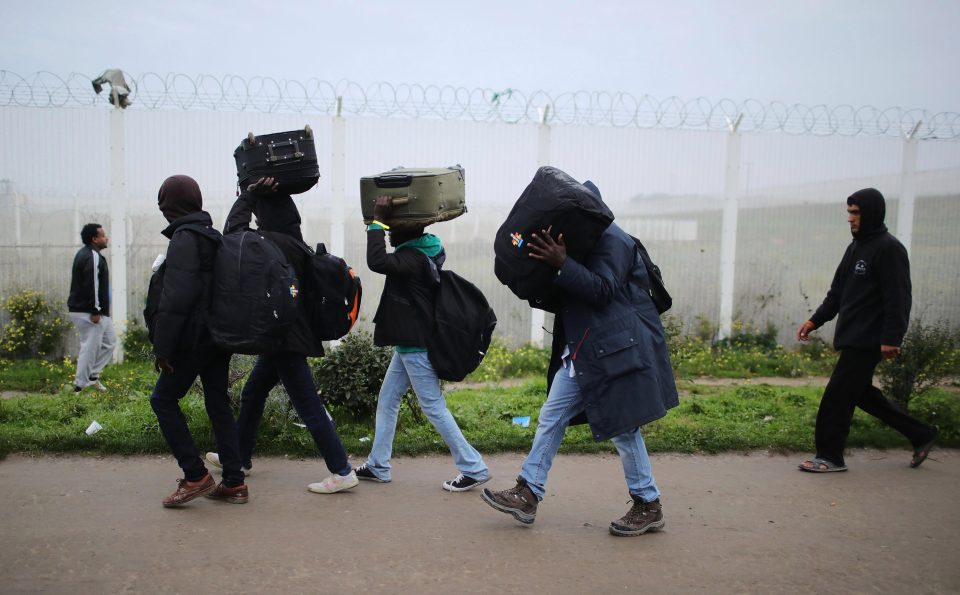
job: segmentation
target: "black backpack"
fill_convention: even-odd
[[[304,272],[303,287],[308,319],[314,335],[321,340],[336,340],[345,336],[357,322],[362,298],[362,287],[360,279],[349,265],[341,258],[327,252],[325,244],[319,243],[315,252],[304,246],[311,256]]]
[[[433,327],[426,341],[429,359],[439,379],[450,381],[460,381],[480,365],[490,344],[497,321],[495,314],[482,292],[473,284],[452,271],[439,269],[439,285],[436,291],[433,307]],[[436,270],[436,264],[428,258],[432,267]]]
[[[646,249],[642,243],[638,238],[631,236],[637,247],[646,270],[649,281],[649,287],[644,288],[650,296],[659,314],[662,314],[672,307],[672,298],[665,287],[660,269],[651,259]]]
[[[212,306],[209,324],[213,340],[221,348],[232,353],[264,354],[278,350],[288,331],[297,318],[297,305],[300,293],[300,283],[281,250],[272,242],[257,232],[247,229],[224,235],[215,261]]]

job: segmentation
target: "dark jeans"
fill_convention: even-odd
[[[817,456],[839,465],[844,465],[843,451],[853,417],[855,406],[879,419],[902,434],[916,447],[926,442],[934,432],[933,427],[910,416],[889,400],[872,383],[874,371],[880,360],[880,352],[879,348],[870,351],[849,349],[842,351],[823,395],[816,420],[815,440]]]
[[[174,373],[161,372],[151,397],[151,405],[157,417],[161,431],[187,480],[194,481],[202,479],[208,472],[200,456],[179,403],[199,376],[203,386],[205,408],[210,419],[223,469],[222,474],[224,484],[231,487],[244,483],[244,476],[240,466],[238,438],[227,390],[230,354],[211,347],[202,351],[189,352],[176,355],[170,362],[174,369]]]
[[[266,400],[270,391],[278,382],[282,382],[292,404],[313,438],[317,448],[331,473],[346,474],[352,469],[345,450],[325,408],[317,394],[315,385],[305,356],[288,352],[260,355],[242,391],[240,416],[237,422],[242,463],[249,467],[257,438]]]

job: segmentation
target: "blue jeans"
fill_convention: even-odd
[[[346,475],[352,470],[345,450],[333,424],[319,397],[305,356],[287,352],[260,355],[244,386],[241,396],[241,411],[236,425],[239,433],[240,453],[243,464],[248,467],[252,466],[251,459],[258,435],[266,401],[270,391],[278,382],[282,382],[292,404],[313,438],[316,446],[331,473]]]
[[[480,453],[468,443],[447,407],[437,376],[425,352],[401,353],[395,352],[384,378],[378,398],[374,442],[366,464],[378,479],[390,480],[390,461],[398,416],[403,395],[412,384],[424,414],[441,436],[452,454],[456,466],[461,474],[477,480],[488,479],[489,473]]]
[[[241,468],[237,432],[230,406],[227,388],[230,354],[211,347],[203,351],[188,352],[175,355],[170,362],[174,369],[174,373],[161,372],[151,396],[150,403],[156,415],[160,429],[185,476],[188,481],[196,481],[207,475],[207,470],[201,458],[179,403],[199,376],[203,385],[204,401],[207,413],[210,419],[223,469],[222,474],[224,484],[231,487],[244,483],[244,476]]]
[[[547,399],[541,409],[531,451],[524,460],[520,475],[528,484],[531,490],[540,500],[544,496],[546,479],[570,420],[585,409],[586,403],[575,379],[568,377],[568,369],[560,368],[555,375]],[[653,477],[651,465],[639,427],[611,439],[619,452],[629,493],[649,502],[658,498],[660,494]]]

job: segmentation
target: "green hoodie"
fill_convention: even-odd
[[[410,247],[418,249],[431,258],[439,254],[442,249],[441,240],[436,236],[429,233],[425,233],[418,238],[402,243],[395,248],[395,251],[405,247]]]

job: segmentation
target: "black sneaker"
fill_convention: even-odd
[[[376,476],[370,468],[369,468],[366,463],[354,469],[357,479],[383,483],[389,483],[391,479],[382,479]]]
[[[659,498],[650,502],[645,502],[635,496],[630,510],[620,519],[611,523],[608,531],[615,536],[630,536],[641,535],[647,532],[653,532],[662,529],[665,525],[662,512],[662,508]]]
[[[482,490],[481,495],[483,500],[496,510],[512,515],[515,519],[525,524],[532,524],[535,520],[539,500],[532,491],[524,480],[518,478],[516,486],[507,490],[493,492],[488,489]]]
[[[442,484],[442,489],[452,492],[462,492],[470,490],[489,481],[490,477],[478,480],[459,473],[453,480],[447,481]]]

